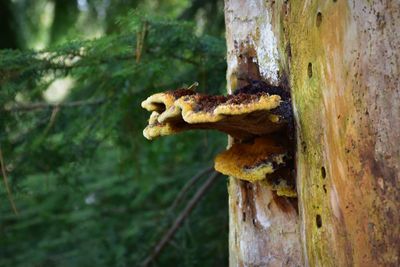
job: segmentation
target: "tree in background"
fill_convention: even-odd
[[[156,91],[172,89],[198,81],[200,91],[211,93],[222,92],[225,86],[225,42],[223,38],[223,11],[221,1],[186,2],[181,1],[27,1],[1,1],[5,6],[1,34],[9,40],[1,48],[44,48],[40,50],[1,50],[0,55],[0,162],[3,183],[0,192],[2,201],[0,207],[0,266],[131,266],[139,264],[152,255],[153,248],[193,195],[204,187],[204,179],[215,153],[223,148],[224,136],[213,133],[190,133],[149,143],[141,136],[147,115],[140,108],[140,102],[148,95]],[[227,222],[226,183],[221,177],[181,226],[163,253],[151,258],[163,266],[189,265],[194,266],[216,266],[227,265]],[[126,13],[129,8],[138,8],[135,12]]]

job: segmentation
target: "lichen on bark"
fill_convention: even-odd
[[[322,266],[400,266],[400,198],[400,94],[399,90],[400,24],[400,3],[395,1],[293,1],[225,0],[228,52],[228,90],[231,91],[244,81],[243,77],[257,77],[258,63],[263,68],[272,62],[279,73],[262,71],[265,76],[259,78],[272,82],[286,82],[291,89],[297,129],[297,181],[299,198],[300,218],[290,220],[295,232],[286,242],[278,237],[275,242],[285,244],[288,249],[285,254],[291,261],[291,265]],[[276,244],[270,244],[264,232],[258,231],[250,225],[248,217],[258,218],[260,214],[266,214],[263,225],[268,225],[271,235],[274,220],[279,222],[280,214],[265,213],[266,209],[254,209],[270,202],[272,198],[268,191],[264,191],[257,185],[249,185],[231,178],[229,187],[230,199],[230,234],[231,266],[277,265],[279,260],[267,261],[265,249],[279,251]],[[299,223],[303,256],[291,257],[290,253],[298,249],[294,236],[298,234],[297,223]],[[260,46],[268,48],[272,44],[277,44],[268,57],[258,58]]]

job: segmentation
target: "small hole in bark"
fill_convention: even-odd
[[[316,216],[316,224],[318,228],[321,228],[322,226],[322,219],[320,215],[318,213]]]
[[[312,76],[312,66],[311,62],[309,63],[308,64],[307,70],[308,76],[308,78],[311,78]]]
[[[307,146],[305,141],[301,142],[301,144],[303,153],[307,151]]]
[[[322,13],[320,12],[317,13],[316,22],[316,26],[319,27],[321,25],[322,21]]]
[[[325,194],[327,193],[326,185],[323,185],[323,189]]]
[[[290,60],[291,60],[292,54],[291,50],[291,46],[289,42],[286,47],[286,52],[287,56],[289,59]]]
[[[322,178],[324,178],[325,180],[326,176],[326,172],[325,167],[321,167],[321,174]]]

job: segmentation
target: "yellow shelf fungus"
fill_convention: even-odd
[[[266,176],[266,179],[262,180],[261,182],[266,184],[273,191],[275,191],[278,196],[283,196],[287,197],[296,198],[297,197],[297,193],[295,183],[295,179],[291,169],[288,165],[284,167],[279,169],[273,173]]]
[[[267,175],[272,173],[281,167],[285,165],[285,161],[288,156],[285,149],[281,146],[277,145],[272,139],[266,138],[257,138],[251,143],[234,144],[231,148],[221,153],[215,158],[215,169],[223,174],[235,177],[240,177],[240,179],[253,182],[265,179]]]
[[[192,88],[182,89],[154,94],[142,102],[142,107],[151,112],[147,127],[143,131],[144,136],[150,140],[154,139],[160,136],[171,135],[182,131],[194,129],[215,129],[228,134],[235,138],[236,142],[231,148],[217,156],[215,160],[215,169],[223,174],[252,182],[262,181],[268,184],[279,196],[296,197],[296,193],[290,170],[287,163],[290,156],[287,148],[277,143],[275,139],[269,134],[281,131],[291,122],[286,119],[291,115],[291,107],[290,102],[285,94],[274,94],[279,91],[277,87],[273,87],[270,91],[259,90],[250,86],[250,90],[244,89],[233,95],[223,96],[213,96],[196,93]]]
[[[180,89],[178,90],[154,94],[142,102],[142,107],[151,112],[158,112],[149,120],[149,124],[144,131],[144,136],[150,140],[160,136],[174,134],[183,130],[198,129],[215,129],[229,134],[238,139],[244,139],[257,135],[264,135],[276,131],[284,125],[279,116],[270,112],[280,105],[282,98],[278,95],[270,95],[264,92],[260,92],[255,94],[248,94],[242,93],[237,95],[221,96],[212,96],[199,94],[189,89]]]
[[[215,158],[215,163],[214,168],[219,172],[223,174],[251,182],[261,181],[267,184],[271,190],[276,191],[278,196],[297,197],[297,193],[295,187],[295,183],[288,162],[290,157],[286,148],[278,143],[272,138],[268,136],[256,138],[250,143],[241,143],[232,145],[228,150],[221,153]]]

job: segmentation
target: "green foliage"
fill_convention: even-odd
[[[140,102],[152,93],[200,82],[200,91],[211,93],[222,92],[225,84],[225,43],[223,39],[205,35],[195,36],[193,24],[141,16],[132,11],[127,17],[119,19],[119,32],[92,40],[67,42],[43,51],[0,50],[0,146],[19,215],[13,215],[5,187],[0,187],[0,266],[136,266],[144,259],[199,185],[195,186],[175,210],[168,209],[187,180],[200,170],[212,165],[213,156],[224,147],[224,135],[207,132],[193,132],[149,142],[142,137],[148,114],[140,109]],[[224,178],[220,178],[179,230],[171,245],[166,248],[157,261],[162,266],[225,266],[227,261],[227,201]],[[44,101],[43,95],[50,85],[67,77],[74,81],[66,98],[57,106]]]

